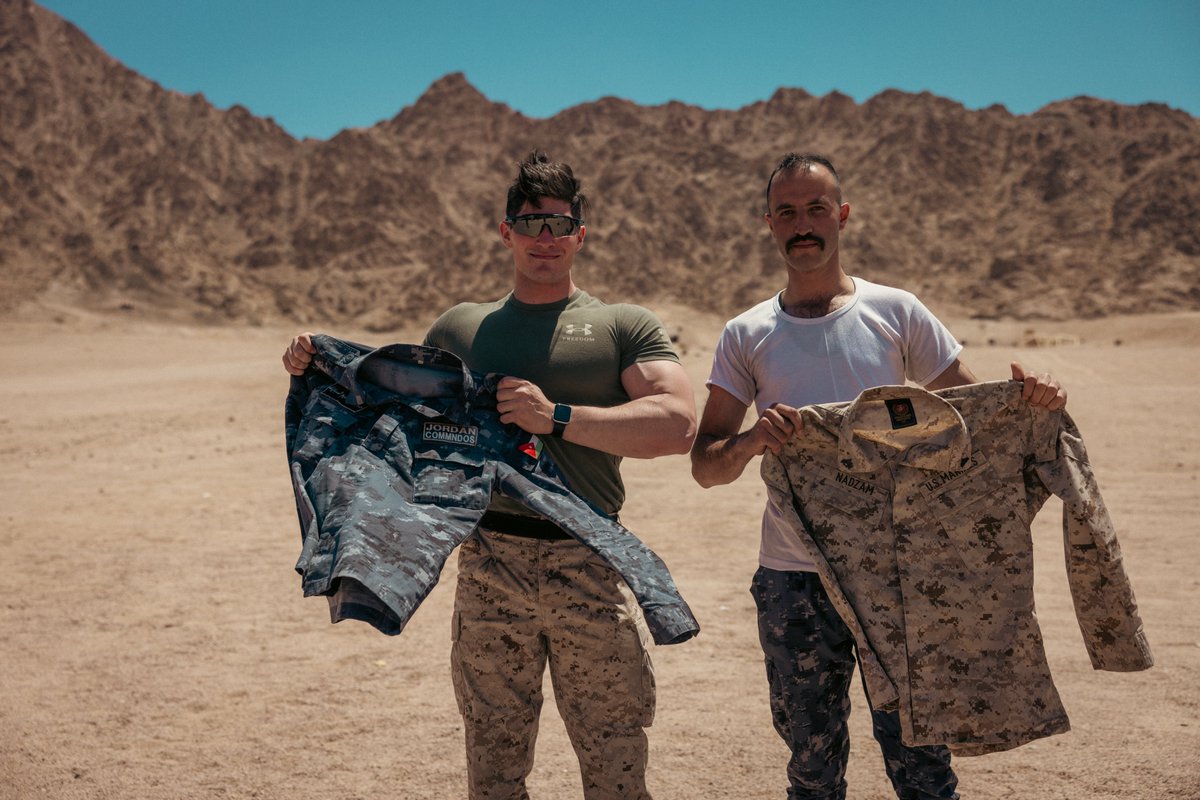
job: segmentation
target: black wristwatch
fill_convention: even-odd
[[[565,404],[559,403],[555,405],[552,417],[553,427],[551,435],[556,437],[560,437],[564,434],[566,426],[570,422],[572,413],[572,407]]]

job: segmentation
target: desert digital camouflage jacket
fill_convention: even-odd
[[[877,708],[899,707],[903,741],[910,745],[948,744],[956,754],[973,755],[1002,750],[1069,729],[1068,719],[1051,677],[1035,615],[1031,521],[1052,492],[1062,500],[1067,575],[1077,618],[1094,669],[1140,671],[1153,663],[1117,539],[1076,426],[1064,411],[1051,412],[1022,401],[1020,382],[978,383],[932,393],[912,387],[892,386],[866,390],[854,402],[804,407],[804,429],[777,458],[768,452],[761,466],[770,501],[790,520],[815,559],[824,585],[853,633],[872,704]]]
[[[305,595],[328,595],[332,620],[362,619],[388,635],[398,634],[435,584],[451,551],[476,530],[494,491],[520,501],[533,512],[548,519],[602,557],[622,577],[641,606],[651,635],[658,644],[672,644],[692,638],[700,628],[661,559],[625,527],[570,491],[535,436],[500,422],[495,406],[497,376],[475,374],[450,352],[418,345],[396,344],[374,349],[321,335],[312,337],[317,352],[303,379],[294,377],[287,400],[286,441],[302,536],[302,551],[296,565]]]

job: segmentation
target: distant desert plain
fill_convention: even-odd
[[[282,419],[287,380],[278,359],[293,329],[240,325],[210,327],[40,305],[0,320],[0,490],[8,543],[0,588],[0,800],[127,798],[305,800],[317,798],[435,800],[465,796],[463,737],[447,668],[455,559],[404,633],[391,639],[356,621],[330,625],[323,599],[303,599],[294,566],[300,542],[284,454]],[[1051,372],[1070,388],[1069,410],[1081,428],[1119,537],[1157,663],[1145,673],[1094,672],[1083,647],[1065,578],[1059,502],[1053,497],[1035,520],[1037,611],[1054,677],[1072,721],[1072,731],[1003,753],[956,760],[963,798],[1062,800],[1200,798],[1200,429],[1194,418],[1200,384],[1200,314],[1190,312],[1055,323],[947,320],[967,346],[965,359],[984,380],[1007,377],[1010,360]],[[753,466],[733,485],[703,491],[692,481],[685,455],[623,465],[630,494],[622,519],[663,557],[704,628],[691,642],[653,650],[659,692],[648,782],[656,798],[782,799],[786,750],[772,729],[749,584],[757,558],[757,524],[765,492]],[[542,800],[574,800],[582,795],[573,754],[548,691],[530,794]],[[675,338],[702,405],[712,348],[724,319],[670,306],[656,308]],[[855,800],[892,797],[856,681],[849,785]],[[332,332],[364,342],[420,341],[423,324],[406,330]]]

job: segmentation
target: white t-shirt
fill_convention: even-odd
[[[963,348],[944,325],[910,292],[852,278],[856,290],[849,302],[829,315],[813,319],[793,317],[783,312],[778,295],[755,306],[728,322],[718,342],[708,385],[720,387],[748,406],[753,404],[759,413],[776,402],[798,407],[812,404],[851,401],[865,389],[886,385],[900,385],[908,381],[924,386],[952,364]],[[768,506],[763,519],[759,564],[780,571],[815,571],[815,567],[797,537],[782,518],[777,518]]]

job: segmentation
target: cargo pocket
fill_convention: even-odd
[[[427,450],[414,453],[412,466],[414,503],[433,504],[443,507],[453,506],[479,510],[487,508],[490,498],[490,492],[486,490],[485,469],[487,461],[481,455],[460,451],[440,452],[436,450]]]
[[[656,681],[650,654],[640,631],[632,625],[622,628],[616,638],[598,637],[588,644],[598,649],[569,670],[573,680],[564,680],[557,674],[553,680],[560,711],[569,721],[568,726],[578,731],[585,730],[602,737],[606,732],[622,731],[647,727],[653,723],[656,703]]]

